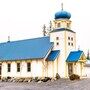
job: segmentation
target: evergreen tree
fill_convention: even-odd
[[[46,25],[44,23],[43,28],[43,36],[46,36]]]
[[[88,49],[87,55],[87,59],[90,60],[89,50]]]

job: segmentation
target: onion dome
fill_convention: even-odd
[[[62,11],[60,11],[56,13],[55,14],[55,19],[70,19],[71,18],[71,14],[69,12],[61,10]]]

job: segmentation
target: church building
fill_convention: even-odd
[[[67,78],[69,75],[73,74],[77,74],[81,76],[84,76],[85,74],[85,69],[84,65],[86,61],[86,58],[83,51],[81,50],[76,50],[76,32],[71,29],[71,25],[72,21],[70,20],[71,16],[72,15],[68,12],[63,10],[63,7],[62,10],[58,12],[55,13],[55,17],[53,21],[52,20],[53,26],[53,30],[50,31],[49,36],[47,36],[36,38],[23,40],[15,41],[9,41],[4,43],[0,43],[0,76],[1,78],[6,77],[55,77],[57,73],[63,78]]]

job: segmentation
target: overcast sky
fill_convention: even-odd
[[[64,10],[66,10],[70,12],[72,16],[71,15],[72,25],[72,30],[74,30],[76,32],[77,36],[77,48],[80,47],[80,49],[84,50],[86,52],[89,48],[90,50],[90,9],[89,11],[90,5],[89,0],[0,0],[0,42],[6,42],[8,40],[7,37],[10,36],[11,40],[11,41],[18,40],[26,39],[30,38],[34,38],[42,36],[42,28],[43,24],[49,25],[48,24],[51,19],[53,22],[54,18],[54,15],[56,12],[61,10],[61,4],[63,1],[64,6]]]

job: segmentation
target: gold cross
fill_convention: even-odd
[[[63,10],[63,3],[61,3],[61,10]]]

